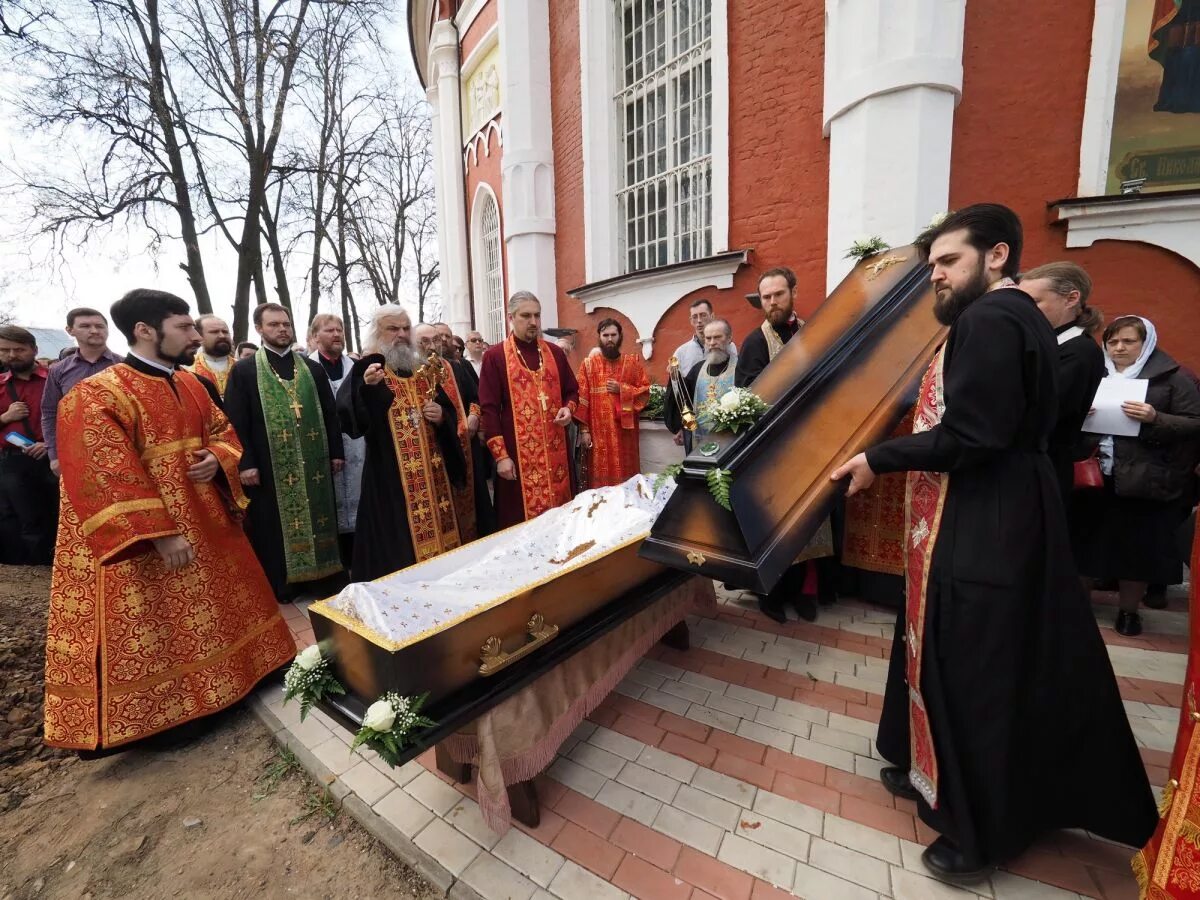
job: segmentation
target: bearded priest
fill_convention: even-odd
[[[496,462],[495,499],[501,529],[535,517],[572,499],[572,491],[566,432],[578,405],[579,387],[563,350],[541,339],[541,308],[539,299],[529,291],[517,291],[508,302],[508,316],[511,333],[506,340],[486,350],[481,368],[479,395],[485,441]]]
[[[580,425],[580,441],[591,452],[587,487],[596,488],[620,484],[640,472],[639,415],[649,400],[649,381],[640,357],[636,354],[621,353],[623,330],[617,319],[607,318],[598,325],[600,354],[585,357],[577,375],[580,401],[574,416]]]
[[[202,342],[202,347],[196,354],[194,363],[189,367],[191,371],[208,379],[214,384],[220,396],[224,396],[229,375],[233,365],[231,332],[227,323],[219,317],[211,314],[205,314],[196,318],[195,323]]]
[[[365,438],[366,452],[352,568],[356,582],[376,579],[460,546],[461,538],[453,492],[467,485],[467,463],[459,437],[459,410],[446,391],[445,378],[453,385],[453,375],[436,359],[436,368],[416,350],[411,340],[412,326],[408,313],[399,305],[384,305],[374,309],[364,344],[364,356],[356,362],[337,399],[342,428],[349,436]]]
[[[235,432],[198,376],[177,367],[191,362],[200,340],[185,300],[157,290],[133,290],[113,305],[110,315],[131,346],[127,360],[81,382],[65,396],[59,408],[57,437],[62,486],[61,514],[52,580],[46,654],[45,743],[87,752],[124,745],[221,710],[245,696],[263,677],[291,660],[295,646],[239,522],[247,503],[237,472],[242,450]]]

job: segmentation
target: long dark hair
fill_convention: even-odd
[[[1087,272],[1076,263],[1061,261],[1041,265],[1022,274],[1021,280],[1047,279],[1050,283],[1053,291],[1063,297],[1074,291],[1078,291],[1080,295],[1079,308],[1074,324],[1082,329],[1088,335],[1094,335],[1103,325],[1104,317],[1102,312],[1087,305],[1093,283]]]

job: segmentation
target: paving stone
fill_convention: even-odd
[[[412,838],[434,818],[431,812],[401,789],[397,787],[374,805],[373,810],[407,837]]]
[[[469,798],[464,798],[445,815],[444,820],[484,848],[490,850],[502,837],[485,824],[478,803]]]
[[[902,865],[901,848],[897,837],[835,815],[826,813],[823,836],[826,840],[845,847],[859,851],[875,858],[885,860],[896,865]]]
[[[608,778],[613,778],[619,773],[625,764],[626,760],[595,745],[586,742],[578,744],[569,754],[568,758]]]
[[[405,791],[439,816],[443,816],[458,803],[462,796],[459,792],[449,785],[442,781],[430,771],[425,771],[404,787]]]
[[[639,741],[609,729],[601,727],[596,730],[587,741],[594,745],[628,760],[635,760],[646,745]]]
[[[845,750],[851,753],[866,756],[871,756],[871,741],[861,735],[838,730],[833,728],[818,725],[814,725],[810,732],[810,739],[819,743]]]
[[[654,771],[636,763],[631,762],[626,764],[617,777],[617,782],[665,803],[672,803],[680,787],[680,782],[670,777]]]
[[[367,761],[361,760],[340,776],[343,783],[370,807],[395,787],[394,782]]]
[[[823,743],[797,736],[790,751],[793,755],[816,761],[851,773],[855,772],[855,754],[849,751]]]
[[[342,775],[360,761],[350,755],[347,745],[333,737],[314,747],[310,749],[313,755],[335,775]]]
[[[873,742],[877,734],[878,724],[836,713],[830,713],[828,722],[828,726],[832,729],[859,735]]]
[[[482,851],[477,844],[439,818],[435,818],[415,837],[414,842],[417,846],[429,854],[455,876],[459,876]]]
[[[810,834],[818,836],[822,834],[824,814],[821,810],[771,792],[758,790],[753,805],[753,811]]]
[[[576,900],[576,898],[587,898],[587,900],[625,900],[628,894],[568,859],[549,886],[550,892],[563,900]]]
[[[651,659],[644,659],[639,662],[637,667],[645,671],[651,672],[672,680],[678,680],[686,673],[683,669]]]
[[[768,709],[774,709],[776,702],[779,698],[765,692],[735,684],[730,684],[723,693],[730,698],[750,703],[756,706]]]
[[[795,736],[807,738],[810,732],[812,721],[775,711],[760,708],[755,715],[755,722]]]
[[[740,807],[713,795],[689,785],[682,785],[672,805],[683,811],[696,816],[729,831],[735,829],[740,813]]]
[[[629,671],[626,678],[640,685],[644,688],[660,689],[663,684],[666,680],[663,676],[635,667]]]
[[[820,650],[820,645],[812,642],[780,635],[776,637],[774,645],[777,650],[786,650],[793,654],[793,658],[801,659],[805,654],[816,653]]]
[[[706,725],[731,733],[736,733],[738,725],[741,721],[739,717],[704,706],[693,703],[686,712],[686,717]]]
[[[639,700],[643,702],[682,716],[686,714],[692,703],[680,697],[665,693],[659,690],[647,689]]]
[[[655,747],[647,746],[638,757],[637,763],[658,773],[681,782],[690,781],[698,767],[695,763],[670,753],[665,752]]]
[[[1051,885],[1024,878],[1005,871],[999,871],[992,877],[991,882],[995,900],[1077,900],[1078,894]]]
[[[545,772],[548,776],[561,784],[589,797],[594,799],[606,780],[604,776],[594,771],[565,758],[558,757]]]
[[[767,725],[747,720],[743,720],[738,727],[737,734],[748,739],[777,748],[785,752],[791,752],[792,745],[795,738],[793,734],[773,728]]]
[[[897,900],[970,900],[979,896],[974,892],[923,876],[899,867],[892,866],[892,896]]]
[[[617,782],[608,781],[594,800],[607,807],[647,826],[651,825],[662,807],[662,803],[645,794]]]
[[[657,831],[711,856],[716,854],[724,834],[724,829],[671,806],[664,806],[660,811],[652,826]]]
[[[728,832],[724,837],[717,858],[721,861],[778,887],[790,887],[794,881],[796,861],[781,853]]]
[[[694,774],[690,782],[692,786],[705,792],[729,801],[738,806],[748,808],[752,806],[758,787],[725,774],[701,767]]]
[[[887,762],[877,758],[871,758],[855,755],[854,762],[854,770],[855,774],[878,781],[881,770],[889,765]]]
[[[746,652],[746,648],[740,645],[719,641],[706,640],[704,644],[704,648],[723,655],[737,659],[741,659],[744,652]]]
[[[463,871],[462,880],[486,900],[530,900],[538,889],[537,885],[488,853],[482,853]]]
[[[777,702],[774,712],[805,721],[812,724],[827,725],[829,716],[829,711],[822,708],[780,698]],[[756,719],[767,724],[771,724],[761,711]]]
[[[639,699],[644,692],[645,687],[633,681],[627,679],[622,681],[614,688],[615,692],[632,699]]]
[[[584,720],[572,731],[571,736],[585,742],[596,730],[599,726],[595,723]]]
[[[746,651],[742,656],[743,660],[760,664],[774,669],[786,670],[790,659],[787,655],[782,655],[779,648],[772,645],[763,652]]]
[[[729,685],[728,683],[712,677],[688,671],[684,673],[681,679],[683,683],[697,687],[707,692],[720,694],[724,693]]]
[[[770,848],[800,862],[807,861],[812,836],[801,830],[782,823],[751,810],[742,810],[737,827],[734,833],[746,839]]]
[[[708,708],[717,710],[744,719],[752,721],[761,707],[752,703],[740,700],[736,700],[724,695],[712,694],[705,704]]]
[[[876,893],[837,876],[803,863],[798,863],[792,891],[796,896],[812,900],[879,900]]]
[[[566,861],[560,854],[516,828],[511,828],[492,849],[493,854],[516,870],[543,887],[548,887]]]
[[[325,726],[310,715],[307,719],[294,727],[288,729],[285,739],[290,747],[298,744],[310,750],[326,742],[332,738],[332,732]]]
[[[809,856],[809,863],[816,867],[880,893],[886,894],[890,893],[890,874],[888,864],[881,860],[821,839],[814,839],[810,845]]]
[[[682,681],[680,682],[665,682],[661,690],[670,695],[675,696],[693,703],[705,704],[710,696],[710,691]]]

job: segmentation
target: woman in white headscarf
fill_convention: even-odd
[[[1107,377],[1148,380],[1145,402],[1126,401],[1122,406],[1125,415],[1141,424],[1138,436],[1102,436],[1099,445],[1099,457],[1105,485],[1101,491],[1078,492],[1073,514],[1075,554],[1081,574],[1094,579],[1117,579],[1120,590],[1116,630],[1129,637],[1142,632],[1138,609],[1149,584],[1173,584],[1181,581],[1181,561],[1175,549],[1175,531],[1189,512],[1200,437],[1200,392],[1172,358],[1158,348],[1154,323],[1137,315],[1115,318],[1103,333]]]

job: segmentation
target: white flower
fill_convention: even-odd
[[[321,653],[317,645],[310,645],[303,650],[295,659],[295,665],[305,672],[310,671],[318,666],[322,660]]]
[[[385,700],[379,700],[372,704],[367,710],[363,720],[363,725],[377,732],[383,733],[391,731],[395,722],[396,713],[391,704]]]
[[[949,217],[950,213],[948,212],[942,212],[934,215],[931,219],[927,228],[937,228]]]
[[[719,403],[721,409],[732,412],[738,405],[741,401],[740,391],[736,390],[731,390],[722,396]]]

